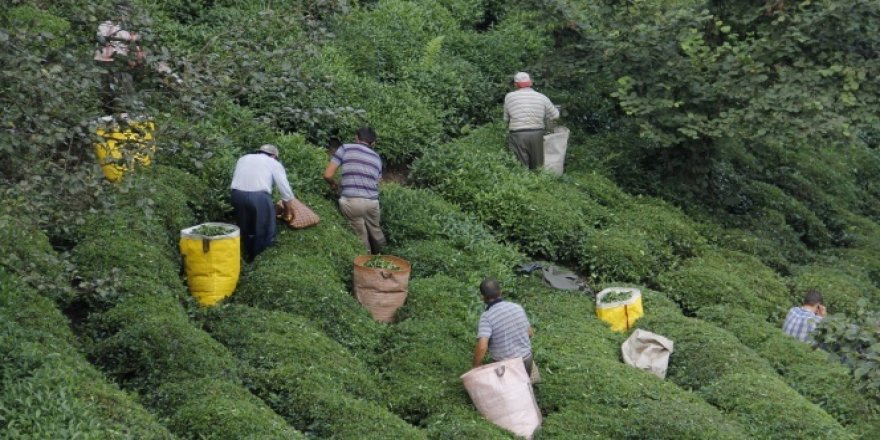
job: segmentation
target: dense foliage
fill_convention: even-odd
[[[533,354],[544,381],[534,388],[544,421],[535,438],[548,439],[872,439],[880,436],[880,372],[877,331],[880,294],[879,3],[870,0],[732,1],[407,0],[9,1],[0,12],[0,395],[0,431],[10,438],[132,438],[511,439],[475,411],[458,377],[469,369],[476,325],[482,306],[476,286],[486,276],[500,280],[508,299],[523,304],[536,330]],[[201,309],[186,291],[177,242],[181,229],[207,222],[234,222],[227,190],[236,159],[264,143],[276,144],[296,195],[320,215],[320,225],[303,230],[281,229],[277,244],[244,267],[234,296],[212,309]],[[352,140],[355,127],[375,126],[386,167],[381,199],[388,252],[413,264],[408,298],[393,325],[375,322],[351,294],[352,261],[362,251],[321,177],[330,147]],[[103,70],[92,61],[97,23],[107,18],[123,18],[140,33],[148,58],[133,74],[138,109],[155,122],[157,146],[151,165],[127,171],[120,183],[107,183],[93,155]],[[665,381],[622,363],[619,346],[629,334],[615,333],[595,315],[595,299],[586,293],[556,291],[513,268],[536,259],[572,267],[596,290],[610,286],[639,287],[647,313],[635,325],[676,342]],[[563,107],[563,123],[572,130],[564,177],[527,171],[506,150],[500,107],[512,73],[532,72],[537,88]],[[832,313],[815,334],[820,348],[796,341],[778,330],[785,312],[810,288],[820,288]]]

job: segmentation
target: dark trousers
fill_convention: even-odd
[[[544,129],[536,129],[534,130],[527,130],[510,132],[508,136],[508,146],[510,150],[522,164],[534,170],[542,168],[544,164],[544,156],[543,141]]]
[[[250,262],[265,249],[274,244],[276,233],[276,217],[271,195],[263,191],[251,192],[232,189],[231,194],[231,201],[234,208],[237,222],[240,229],[243,246],[243,252],[246,261]]]

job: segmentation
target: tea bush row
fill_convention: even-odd
[[[113,214],[96,215],[79,230],[79,241],[71,256],[83,280],[101,287],[93,292],[88,303],[91,309],[84,331],[92,339],[89,350],[96,364],[127,388],[139,391],[148,407],[160,415],[173,432],[184,437],[209,436],[217,438],[240,438],[245,435],[293,438],[301,436],[262,402],[242,387],[235,362],[228,350],[192,324],[179,298],[188,298],[177,275],[177,259],[170,240],[160,221],[146,216],[140,210],[121,204]],[[174,199],[182,202],[186,199],[182,195]]]
[[[700,318],[717,325],[732,333],[745,345],[754,350],[765,359],[789,386],[833,416],[842,424],[854,432],[859,433],[864,430],[860,438],[871,438],[875,436],[880,416],[876,403],[870,401],[856,391],[853,379],[845,366],[830,358],[826,352],[815,349],[783,333],[778,326],[769,323],[752,314],[740,309],[724,306],[714,306],[701,309],[697,314]]]
[[[307,434],[323,438],[427,438],[423,434],[377,403],[381,392],[372,369],[303,318],[283,312],[260,310],[244,306],[227,305],[212,316],[208,324],[209,331],[247,365],[242,374],[253,391],[291,424]]]
[[[810,402],[786,384],[776,373],[769,362],[741,343],[735,336],[704,321],[673,314],[662,315],[650,314],[637,321],[638,327],[666,336],[675,342],[675,350],[671,356],[667,379],[686,389],[693,390],[707,401],[741,424],[751,437],[772,438],[802,438],[806,436],[824,438],[855,438],[854,434],[848,431],[818,406]],[[762,398],[754,399],[759,392]]]
[[[702,438],[703,433],[710,432],[720,438],[741,438],[746,434],[734,423],[725,422],[722,414],[696,396],[622,364],[619,360],[619,347],[623,340],[622,335],[613,333],[595,317],[595,306],[591,297],[578,293],[565,293],[544,287],[532,277],[522,278],[509,277],[504,285],[508,298],[524,305],[536,330],[534,341],[535,359],[546,381],[536,387],[539,405],[547,418],[539,436],[543,438],[570,438],[592,430],[604,433],[604,438],[614,438],[622,432],[598,423],[590,410],[618,414],[618,425],[652,438]],[[402,393],[406,400],[396,403],[424,419],[432,407],[460,405],[461,387],[451,372],[467,370],[476,323],[483,308],[473,276],[464,271],[443,274],[431,267],[423,270],[434,275],[412,281],[408,301],[398,314],[403,321],[395,327],[390,340],[391,353],[397,361],[385,374],[397,389],[421,391]],[[389,229],[400,234],[395,238],[413,237],[393,249],[405,252],[416,246],[423,249],[413,261],[415,271],[421,263],[439,264],[436,252],[453,259],[454,243],[462,238],[448,232],[450,221],[477,223],[428,191],[386,186],[383,195],[387,200],[385,212],[391,219]],[[425,362],[435,362],[439,371],[414,383],[410,376]],[[573,424],[567,422],[557,427],[552,421],[559,418],[567,421],[566,414],[578,414],[582,420]],[[643,397],[645,380],[659,387],[650,397]],[[633,382],[633,392],[620,396],[621,383]],[[437,349],[434,335],[442,335],[445,349]],[[668,308],[680,313],[671,300],[665,300]],[[602,409],[593,408],[589,402],[603,402]],[[465,250],[457,259],[471,259]],[[689,421],[676,426],[674,420]],[[645,412],[626,411],[636,407]],[[601,374],[603,381],[593,381]],[[696,422],[693,414],[700,414]]]
[[[571,261],[594,278],[639,281],[651,280],[660,273],[679,264],[681,260],[697,254],[705,245],[705,241],[683,215],[664,205],[629,200],[620,214],[602,205],[606,200],[584,197],[590,193],[577,191],[581,186],[544,174],[530,173],[517,164],[503,146],[504,132],[496,126],[487,126],[441,149],[434,149],[413,164],[412,176],[416,183],[429,187],[471,212],[505,238],[517,243],[524,252],[556,261]]]
[[[564,292],[545,287],[535,276],[520,279],[509,295],[525,307],[535,327],[533,342],[536,363],[540,369],[543,382],[535,386],[539,405],[548,415],[538,438],[568,438],[593,433],[601,438],[743,438],[744,432],[738,424],[727,420],[723,414],[697,396],[657,377],[626,365],[620,361],[620,346],[627,335],[611,332],[607,324],[596,317],[594,298],[579,292]],[[666,306],[675,310],[675,305],[653,292],[644,293],[668,302]],[[647,309],[647,313],[662,313],[660,306]]]
[[[75,337],[68,327],[68,322],[51,301],[0,268],[0,358],[4,359],[0,367],[0,428],[7,438],[66,438],[111,439],[137,438],[166,439],[174,438],[158,421],[131,396],[121,391],[90,364],[77,349]]]

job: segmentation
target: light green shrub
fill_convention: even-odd
[[[204,377],[230,381],[237,380],[235,363],[229,352],[206,333],[192,325],[174,294],[160,288],[154,288],[137,295],[127,297],[105,313],[92,317],[89,325],[96,339],[90,350],[97,364],[108,374],[127,387],[146,390],[165,382],[173,382]]]
[[[339,42],[351,59],[355,70],[368,76],[385,80],[392,80],[398,77],[404,66],[421,57],[424,47],[433,38],[455,32],[457,28],[454,18],[445,7],[435,2],[415,2],[396,0],[380,0],[374,7],[361,9],[341,18],[335,27]]]
[[[719,304],[724,304],[749,310],[759,316],[770,317],[778,317],[783,315],[790,305],[788,290],[780,277],[754,257],[730,251],[708,252],[702,256],[688,260],[677,269],[661,274],[657,281],[668,296],[676,300],[686,310],[697,310],[703,307]]]
[[[396,325],[385,343],[383,377],[387,385],[388,395],[383,398],[390,410],[416,426],[431,416],[461,406],[468,406],[470,401],[458,377],[467,371],[471,365],[474,330],[465,322],[437,317],[426,316],[418,319],[409,319]]]
[[[780,374],[786,383],[806,398],[820,407],[853,432],[870,431],[872,425],[876,425],[878,415],[876,405],[857,392],[849,372],[845,366],[830,358],[827,353],[813,348],[783,333],[780,327],[769,323],[745,311],[725,306],[714,306],[701,309],[698,314],[700,318],[713,323],[732,333],[744,344],[753,349],[771,364],[776,372]]]
[[[230,350],[239,359],[253,369],[270,371],[283,368],[284,372],[289,375],[288,382],[294,383],[298,381],[319,382],[330,392],[350,393],[372,401],[379,394],[373,369],[338,343],[328,337],[306,318],[279,311],[270,311],[234,304],[228,304],[211,311],[206,327],[210,334]]]
[[[172,431],[184,438],[230,439],[257,438],[302,439],[307,437],[286,424],[282,418],[270,410],[262,401],[251,394],[237,383],[209,376],[184,380],[162,382],[153,393],[156,409],[165,416],[167,424]]]
[[[822,294],[829,313],[841,313],[854,314],[858,308],[858,301],[863,298],[870,299],[880,298],[880,289],[864,276],[855,276],[845,270],[838,261],[828,261],[828,263],[820,263],[795,268],[791,280],[793,292],[792,305],[798,305],[802,301],[803,295],[809,289],[818,289]]]
[[[0,356],[5,360],[0,367],[0,427],[9,438],[59,438],[76,437],[92,439],[112,439],[135,438],[167,439],[174,438],[157,420],[131,397],[107,381],[77,350],[74,337],[68,326],[68,321],[54,306],[51,301],[16,282],[0,269]]]
[[[443,440],[451,438],[486,439],[486,440],[515,438],[512,434],[496,426],[483,417],[471,407],[461,406],[439,413],[435,413],[423,422],[429,439],[436,440]]]
[[[56,301],[62,307],[74,300],[75,293],[70,286],[70,272],[72,268],[51,246],[49,239],[43,231],[39,229],[32,218],[15,212],[22,202],[5,199],[0,199],[3,208],[0,208],[0,266],[8,272],[14,274],[30,286]]]
[[[709,402],[728,414],[745,428],[749,436],[757,438],[792,439],[814,438],[833,439],[852,439],[857,438],[847,431],[830,416],[818,407],[808,402],[786,385],[775,375],[767,375],[751,372],[735,372],[702,389],[700,393]]]

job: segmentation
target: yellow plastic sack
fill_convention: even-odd
[[[202,224],[181,230],[180,251],[183,258],[189,289],[191,293],[202,306],[211,306],[232,294],[236,287],[241,268],[240,253],[240,231],[237,226],[224,223],[204,223]],[[207,229],[215,229],[219,227],[224,228],[229,232],[222,235],[204,235]]]
[[[99,119],[96,134],[104,140],[95,144],[95,153],[106,179],[111,182],[118,182],[127,171],[134,169],[136,165],[149,166],[156,149],[153,133],[156,125],[151,121],[126,120],[118,123],[112,116]]]
[[[629,330],[634,322],[645,314],[644,313],[641,294],[639,289],[618,287],[611,287],[603,290],[598,293],[596,299],[596,313],[599,318],[611,324],[611,330],[616,332]],[[621,300],[609,302],[604,302],[605,297],[616,293],[624,293],[629,294],[627,298]]]

